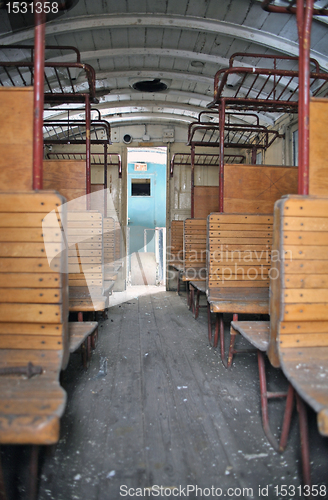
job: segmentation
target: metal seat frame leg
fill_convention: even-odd
[[[278,452],[282,452],[286,445],[290,424],[294,399],[293,396],[293,390],[289,389],[287,393],[283,392],[271,392],[267,391],[267,385],[265,369],[265,356],[263,352],[258,349],[258,363],[260,387],[261,403],[262,423],[263,429],[268,440],[272,447]],[[271,430],[269,422],[268,405],[268,399],[276,398],[280,398],[282,397],[286,397],[286,405],[285,409],[280,444],[274,436]]]

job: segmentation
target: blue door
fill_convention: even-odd
[[[154,233],[155,227],[164,227],[166,220],[166,164],[158,164],[149,162],[145,162],[141,167],[137,164],[133,163],[128,163],[128,226],[130,229],[130,253],[144,250],[144,235],[146,232],[147,252],[155,252],[154,239]],[[143,170],[138,170],[138,168],[143,168]]]

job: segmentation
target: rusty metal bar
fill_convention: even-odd
[[[108,183],[107,178],[107,144],[104,144],[104,217],[107,217],[107,187]]]
[[[76,53],[76,62],[80,63],[81,61],[80,52],[76,47],[72,46],[61,46],[49,45],[45,45],[45,50],[54,50],[59,51],[57,50],[66,51],[71,51]],[[31,62],[33,62],[34,56],[33,57],[34,49],[34,45],[22,45],[24,44],[10,45],[11,44],[2,46],[2,50],[11,49],[15,50],[20,49],[29,49],[31,52]]]
[[[30,460],[30,464],[29,468],[30,470],[29,479],[28,496],[28,500],[36,500],[37,496],[38,482],[38,465],[39,453],[40,447],[37,445],[32,445],[31,450]]]
[[[35,50],[34,73],[34,109],[33,132],[33,190],[41,190],[43,186],[43,120],[44,98],[44,70],[45,48],[45,25],[46,17],[42,8],[39,14],[35,8],[34,20],[35,18]],[[33,1],[36,5],[36,0]]]
[[[297,409],[299,417],[300,438],[301,444],[302,466],[303,484],[311,486],[310,458],[309,447],[308,425],[306,409],[305,405],[302,399],[297,392],[295,393],[296,397]]]
[[[221,102],[219,112],[220,110],[220,155],[219,178],[219,212],[224,212],[224,137],[225,115],[225,102],[224,98]]]
[[[293,409],[294,397],[294,390],[293,386],[289,383],[285,410],[284,416],[281,435],[279,445],[280,450],[282,451],[286,448],[289,432],[292,414]]]
[[[279,13],[295,14],[296,12],[296,8],[291,6],[285,7],[281,6],[271,5],[271,3],[275,0],[262,0],[262,7],[265,11]],[[321,9],[315,8],[313,11],[313,15],[320,16],[327,16],[328,14],[328,9],[323,8]]]
[[[84,93],[77,93],[74,86],[71,92],[64,92],[65,85],[63,86],[57,69],[65,69],[67,70],[77,68],[84,72],[89,86],[88,92],[89,92],[91,102],[98,103],[95,93],[95,72],[94,68],[87,64],[83,63],[55,63],[57,62],[50,63],[44,62],[44,68],[52,68],[57,78],[58,84],[61,88],[62,92],[54,93],[50,87],[49,89],[49,93],[45,92],[45,102],[52,103],[60,102],[65,103],[71,102],[84,103]],[[34,65],[30,62],[16,62],[0,61],[0,67],[5,68],[17,68],[26,68],[31,72],[32,81],[34,77]],[[49,80],[48,83],[50,86]]]
[[[303,22],[301,26],[302,32],[302,44],[300,44],[300,63],[302,60],[302,73],[299,84],[300,85],[299,98],[300,107],[303,107],[302,117],[302,121],[299,120],[299,131],[302,130],[302,140],[301,144],[302,154],[302,164],[299,163],[299,194],[307,195],[309,192],[309,119],[310,97],[310,50],[311,30],[314,0],[306,0],[306,6],[302,18]],[[298,0],[297,8],[300,4]]]
[[[6,489],[4,477],[2,465],[1,460],[1,447],[0,449],[0,500],[8,500],[7,494],[6,493]]]
[[[304,122],[304,114],[305,108],[301,100],[304,98],[304,79],[305,75],[304,70],[304,53],[302,48],[303,44],[304,11],[303,4],[304,6],[303,0],[297,0],[297,7],[296,11],[298,35],[299,41],[299,90],[298,121],[298,193],[303,195],[303,183],[304,161],[304,133],[305,131],[303,126]]]
[[[264,354],[258,349],[258,361],[259,377],[260,385],[261,403],[262,423],[263,429],[268,440],[271,445],[276,451],[280,451],[279,445],[270,428],[269,422],[268,405],[267,390],[267,386],[265,370],[265,361]]]
[[[91,147],[90,138],[91,140],[90,133],[91,111],[89,95],[87,93],[85,96],[85,108],[86,130],[86,184],[87,206],[87,210],[90,210],[91,206],[91,196],[90,198],[91,190],[91,158],[90,153]]]
[[[195,146],[192,146],[191,149],[191,218],[194,218],[194,172],[195,152]]]

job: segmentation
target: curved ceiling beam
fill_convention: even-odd
[[[180,103],[180,105],[188,106],[192,105],[201,107],[206,109],[206,105],[211,102],[213,96],[207,96],[202,94],[175,90],[168,90],[158,93],[142,93],[130,88],[119,88],[103,97],[100,100],[100,104],[96,106],[99,108],[104,107],[107,105],[113,106],[117,103],[132,99],[138,102],[146,101],[148,100],[159,105],[163,104]]]
[[[118,103],[114,103],[109,108],[108,104],[103,108],[99,108],[104,119],[115,114],[123,112],[138,112],[143,111],[167,113],[171,110],[171,112],[176,109],[187,114],[181,116],[188,116],[193,119],[197,118],[200,111],[205,111],[207,108],[193,106],[186,104],[174,102],[166,102],[166,101],[162,103],[151,101],[126,100]]]
[[[256,29],[231,23],[187,16],[153,15],[137,14],[133,15],[111,14],[113,15],[89,16],[85,16],[74,19],[61,19],[60,22],[48,22],[46,29],[47,35],[58,35],[71,32],[96,29],[130,27],[147,27],[174,28],[214,33],[231,37],[262,45],[270,49],[274,48],[283,53],[291,55],[298,55],[298,44],[294,42],[273,34]],[[33,40],[34,34],[34,30],[28,29],[12,34],[1,35],[0,39],[2,44],[10,44],[17,43],[29,40]],[[321,67],[328,70],[328,58],[315,51],[311,51],[311,56],[317,59]]]
[[[154,78],[182,80],[186,80],[200,83],[209,84],[211,88],[211,91],[213,91],[214,76],[209,77],[199,74],[174,71],[168,71],[156,68],[152,69],[137,70],[129,70],[125,69],[118,71],[97,71],[96,76],[97,80],[104,79],[130,78],[136,79],[137,78]]]
[[[146,123],[148,124],[152,124],[156,122],[163,123],[163,121],[168,122],[181,124],[187,126],[193,121],[194,121],[192,117],[188,117],[180,115],[159,113],[135,113],[131,114],[126,112],[125,116],[118,116],[113,115],[111,118],[111,126],[118,125],[121,123],[132,122],[130,123],[138,122],[138,124],[143,125]]]
[[[171,49],[147,47],[133,48],[128,47],[124,48],[104,49],[93,51],[81,52],[81,61],[86,62],[90,60],[119,57],[126,56],[126,57],[135,55],[142,56],[154,56],[165,57],[180,58],[204,62],[225,66],[229,66],[229,59],[215,55],[211,55],[204,53],[175,49]],[[73,59],[71,55],[68,55],[47,59],[47,62],[69,62]],[[240,63],[240,66],[251,67],[249,64]]]

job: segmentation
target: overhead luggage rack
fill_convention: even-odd
[[[90,103],[99,103],[96,97],[95,80],[95,71],[93,67],[88,64],[82,63],[80,59],[80,53],[75,47],[67,46],[45,46],[45,50],[55,50],[63,52],[72,51],[77,60],[73,62],[44,62],[44,99],[45,103],[55,104],[66,103],[85,103],[85,94],[89,95]],[[34,46],[26,45],[8,45],[1,48],[3,52],[9,51],[9,55],[14,50],[25,50],[30,53],[30,61],[0,61],[0,86],[9,86],[20,87],[33,86],[35,77],[34,73],[35,69],[34,60]]]
[[[292,112],[297,113],[298,109],[299,76],[298,65],[298,57],[275,55],[234,53],[229,60],[229,67],[220,70],[216,73],[214,81],[214,100],[207,106],[212,109],[224,101],[227,109],[271,112],[276,113],[285,113]],[[316,97],[326,97],[328,93],[328,73],[321,73],[318,62],[314,59],[310,59],[311,68],[310,75],[310,93]],[[285,69],[288,65],[296,69]],[[252,64],[249,64],[250,59]]]
[[[256,147],[256,149],[267,149],[274,142],[276,138],[282,138],[282,135],[278,131],[269,129],[265,126],[261,125],[243,124],[226,124],[224,128],[224,145],[228,148],[242,148],[244,149]],[[188,131],[188,145],[201,146],[220,146],[220,135],[219,137],[220,128],[218,124],[207,124],[196,122],[190,124]]]
[[[122,166],[121,155],[117,153],[107,153],[107,156],[105,157],[104,153],[98,152],[100,153],[91,153],[91,165],[105,165],[105,161],[107,160],[107,166],[113,166],[117,165],[119,178],[123,177],[122,176]],[[48,152],[46,156],[48,159],[61,160],[77,160],[86,161],[86,153],[76,152],[68,151],[70,152]]]
[[[203,167],[219,166],[219,154],[208,154],[196,153],[194,160],[194,166],[205,166]],[[174,173],[174,166],[191,166],[191,160],[192,162],[191,154],[185,153],[175,153],[171,159],[170,168],[170,177],[173,177]],[[243,163],[245,160],[245,155],[241,155],[227,154],[224,159],[226,163]]]
[[[44,144],[85,144],[86,136],[86,125],[84,120],[45,120],[43,125],[44,135]],[[110,133],[110,125],[108,121],[104,120],[91,120],[90,127],[90,134],[94,135],[91,139],[91,144],[111,144]]]

